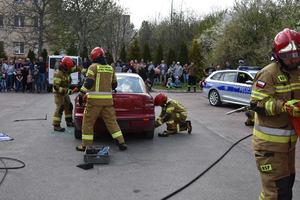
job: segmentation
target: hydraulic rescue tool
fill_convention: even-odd
[[[225,114],[228,115],[229,115],[233,113],[240,112],[244,112],[250,110],[250,106],[243,106],[243,107],[230,111]]]

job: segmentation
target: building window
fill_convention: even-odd
[[[3,27],[4,24],[3,19],[3,15],[0,15],[0,27]]]
[[[14,42],[14,54],[24,54],[24,42]]]
[[[15,16],[14,20],[15,18],[15,21],[14,26],[17,27],[24,27],[24,23],[25,17],[23,16]]]

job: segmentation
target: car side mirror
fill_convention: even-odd
[[[252,85],[253,83],[253,81],[252,80],[248,80],[247,79],[246,84]]]

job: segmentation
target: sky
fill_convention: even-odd
[[[161,19],[170,16],[171,8],[171,4],[172,0],[116,0],[117,3],[126,9],[127,13],[131,16],[131,21],[134,25],[136,29],[139,29],[143,20],[148,20],[153,21]],[[173,0],[173,8],[176,12],[181,10],[185,12],[187,10],[192,10],[199,16],[207,14],[220,9],[231,8],[234,4],[234,0]]]

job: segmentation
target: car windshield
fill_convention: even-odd
[[[143,86],[143,84],[142,79],[141,79],[137,77],[121,76],[117,76],[118,87],[116,89],[117,92],[126,93],[145,93],[145,89]]]

